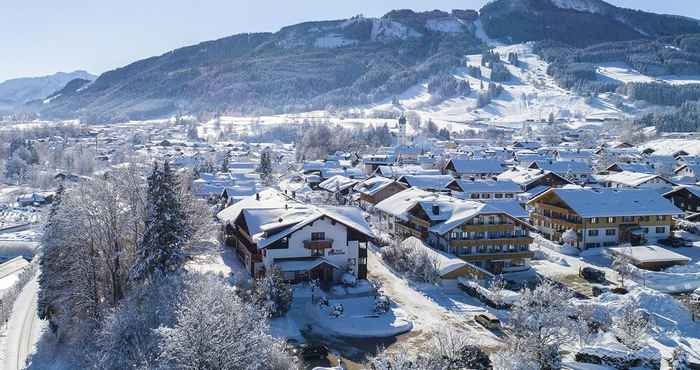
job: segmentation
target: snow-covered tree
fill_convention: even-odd
[[[554,354],[558,354],[558,346],[569,338],[570,334],[569,326],[570,322],[569,317],[573,310],[570,302],[571,294],[546,280],[534,289],[526,289],[522,291],[519,299],[513,306],[509,323],[511,329],[522,352],[530,353],[532,358],[543,368],[552,368],[559,360]]]
[[[494,303],[499,304],[503,304],[505,301],[505,291],[507,286],[507,282],[505,280],[502,275],[498,275],[492,279],[489,285],[490,299],[494,301]]]
[[[624,289],[625,285],[625,280],[631,276],[633,272],[632,262],[630,258],[624,255],[620,254],[616,254],[613,259],[611,267],[618,273],[620,280],[621,285]]]
[[[143,240],[138,247],[138,258],[132,272],[132,277],[137,280],[146,279],[154,274],[165,274],[178,270],[184,263],[186,259],[184,247],[191,233],[177,190],[179,186],[178,182],[167,161],[166,161],[160,169],[156,163],[152,173],[148,178],[147,210]]]
[[[158,330],[162,339],[160,344],[161,352],[160,359],[168,368],[181,369],[281,370],[298,368],[296,361],[284,352],[284,344],[270,336],[266,318],[259,308],[240,299],[233,288],[217,277],[195,275],[187,285],[175,313],[175,321],[173,327],[164,327]]]
[[[261,152],[260,157],[260,162],[258,167],[258,171],[264,184],[268,186],[272,184],[273,179],[272,177],[273,169],[271,155],[271,151],[267,148]]]
[[[673,352],[670,361],[670,370],[686,370],[690,369],[687,352],[681,347],[676,347]]]
[[[425,351],[422,355],[422,361],[425,365],[437,370],[450,370],[473,369],[478,370],[491,368],[491,362],[488,355],[478,346],[474,343],[473,339],[463,334],[459,334],[453,331],[445,330],[434,334]]]
[[[613,332],[620,342],[624,344],[631,349],[636,350],[640,349],[648,334],[651,328],[651,323],[648,313],[640,308],[636,302],[630,302],[626,304],[614,318],[613,323]]]
[[[269,314],[276,317],[283,315],[289,310],[292,302],[292,289],[284,280],[283,276],[279,269],[274,267],[268,270],[265,277],[256,281],[254,291],[255,301],[262,307],[266,308]]]

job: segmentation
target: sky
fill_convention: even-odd
[[[306,21],[347,18],[359,14],[369,17],[380,16],[393,9],[408,8],[419,10],[479,9],[487,0],[198,0],[34,0],[22,1],[0,0],[0,82],[12,78],[47,75],[60,71],[68,72],[80,69],[99,74],[144,58],[161,54],[176,48],[244,32],[275,31],[284,26]],[[608,0],[619,6],[662,13],[683,15],[700,19],[700,7],[697,0]]]

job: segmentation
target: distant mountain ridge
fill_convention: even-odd
[[[37,108],[44,116],[60,118],[82,118],[88,121],[111,121],[152,118],[174,114],[203,112],[259,114],[293,112],[362,105],[384,100],[401,93],[417,83],[464,65],[463,55],[479,52],[487,47],[484,42],[493,39],[508,43],[549,40],[583,48],[598,43],[654,38],[700,32],[700,22],[687,18],[649,13],[620,8],[599,0],[494,0],[478,11],[466,10],[415,12],[407,9],[392,11],[379,18],[354,17],[340,20],[307,22],[285,27],[274,33],[241,34],[178,49],[159,56],[144,59],[103,74],[93,82],[55,94]]]
[[[23,104],[30,101],[38,99],[42,99],[62,88],[69,82],[77,78],[88,80],[93,80],[98,77],[85,71],[80,70],[72,72],[60,72],[46,76],[21,78],[11,79],[0,83],[0,101],[7,105],[14,105]]]

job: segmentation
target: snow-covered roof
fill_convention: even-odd
[[[407,175],[400,177],[397,181],[404,183],[413,188],[430,189],[442,189],[446,188],[447,184],[451,182],[454,178],[449,175]]]
[[[505,171],[497,176],[497,181],[512,181],[522,186],[526,186],[534,182],[551,173],[551,171],[544,170],[540,169],[530,169],[519,167],[515,167]]]
[[[505,212],[514,217],[521,219],[528,218],[529,216],[528,212],[526,211],[518,200],[512,199],[490,199],[486,200],[482,199],[481,202],[488,204],[496,208]]]
[[[529,167],[542,169],[556,173],[561,176],[565,176],[567,174],[579,175],[584,174],[589,174],[593,173],[591,165],[586,162],[576,161],[533,161],[529,166]]]
[[[580,216],[585,218],[598,217],[633,216],[666,215],[679,215],[684,213],[657,192],[651,189],[597,189],[581,188],[577,189],[567,188],[553,188],[533,199],[529,202],[531,203],[546,195],[553,193]]]
[[[430,231],[442,235],[478,215],[483,214],[508,214],[506,211],[485,203],[460,199],[447,195],[428,192],[420,189],[410,188],[394,195],[378,203],[374,208],[405,221],[409,220],[409,212],[416,207],[420,207],[430,220],[432,225]],[[509,216],[516,218],[513,214]]]
[[[492,159],[453,159],[447,164],[452,166],[457,173],[462,174],[497,174],[503,171],[505,164],[500,161]]]
[[[425,169],[420,166],[416,165],[391,166],[387,165],[383,165],[378,167],[377,172],[383,176],[388,177],[393,177],[397,178],[404,175],[440,175],[440,171],[436,169]]]
[[[624,171],[616,173],[608,175],[598,176],[597,178],[598,182],[608,182],[613,183],[620,184],[631,187],[636,187],[655,179],[660,179],[665,182],[673,184],[670,181],[660,176],[655,174],[641,173],[635,172]]]
[[[504,181],[482,180],[470,180],[456,179],[451,181],[449,185],[457,185],[462,193],[517,193],[521,192],[521,187],[513,181],[508,180]]]
[[[649,245],[647,246],[622,247],[608,248],[613,253],[625,256],[637,262],[642,263],[665,262],[689,262],[691,259],[685,256],[656,245]]]
[[[606,169],[609,170],[615,166],[619,167],[621,170],[625,171],[641,173],[647,173],[652,174],[656,172],[652,165],[644,163],[615,163]]]
[[[336,265],[323,258],[315,258],[313,259],[296,259],[278,260],[280,259],[274,261],[275,266],[279,268],[283,272],[300,272],[312,270],[318,266],[323,264],[327,264],[332,266],[337,269],[340,268]]]
[[[359,182],[357,180],[351,179],[347,177],[340,175],[335,175],[322,182],[318,186],[320,188],[331,192],[342,191],[352,187]]]
[[[421,240],[415,237],[410,237],[400,243],[403,248],[420,248],[432,256],[438,263],[438,269],[440,276],[444,276],[463,267],[469,265],[464,260],[454,255],[443,252],[432,248],[428,246]]]
[[[301,203],[274,189],[269,189],[244,199],[220,212],[217,216],[222,222],[233,222],[241,215],[243,215],[249,234],[257,244],[259,248],[264,248],[282,238],[323,217],[328,217],[373,239],[373,234],[361,210],[355,207],[344,207],[318,206]]]
[[[379,176],[375,176],[361,182],[356,185],[353,190],[357,192],[365,194],[371,196],[377,193],[383,189],[390,184],[394,182],[394,180],[387,178]]]

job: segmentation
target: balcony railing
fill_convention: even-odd
[[[327,249],[332,248],[333,243],[333,239],[326,239],[322,240],[307,240],[303,241],[304,247],[304,248],[309,249]]]

